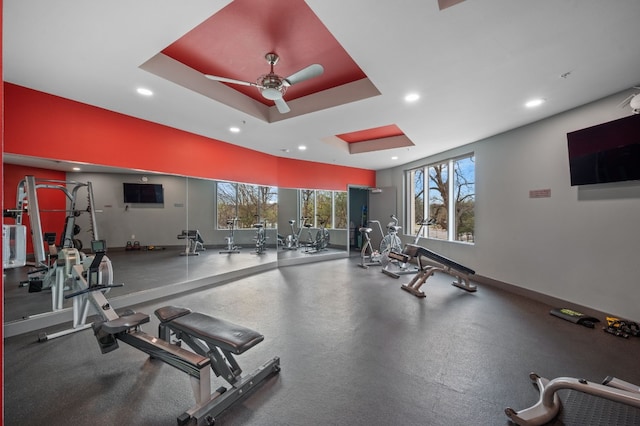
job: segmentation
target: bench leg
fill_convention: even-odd
[[[417,297],[423,298],[426,297],[425,293],[419,289],[426,281],[429,277],[433,275],[436,271],[442,269],[440,268],[427,266],[422,268],[418,274],[407,284],[401,286],[402,289],[411,293]]]
[[[200,371],[199,378],[193,377],[195,376],[190,376],[190,380],[195,400],[198,407],[208,402],[211,397],[211,371],[208,365],[199,370]]]
[[[280,369],[280,361],[279,357],[276,357],[265,363],[251,374],[240,379],[232,388],[221,393],[217,391],[206,404],[200,407],[197,406],[192,409],[187,411],[178,418],[178,424],[190,424],[190,420],[195,420],[197,424],[213,424],[215,417],[231,406],[237,401],[245,397],[256,387],[273,374],[279,373]]]
[[[459,274],[453,276],[458,279],[452,283],[452,285],[469,292],[473,292],[477,291],[477,286],[473,284],[470,283],[468,276]]]

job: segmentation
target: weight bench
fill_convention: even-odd
[[[389,257],[405,262],[415,258],[418,264],[418,272],[414,278],[407,284],[401,286],[402,289],[409,292],[418,297],[426,297],[425,293],[420,290],[420,288],[430,276],[434,275],[438,271],[443,272],[452,276],[457,279],[451,284],[469,292],[473,292],[477,291],[477,286],[470,283],[469,276],[475,274],[475,271],[428,249],[414,244],[407,244],[402,253],[390,252]],[[429,264],[424,262],[425,258],[438,263],[435,265]]]
[[[199,255],[199,251],[205,250],[204,245],[204,241],[201,235],[198,230],[182,230],[181,234],[176,235],[178,239],[183,239],[187,240],[184,251],[179,254],[187,256],[194,255]]]
[[[250,375],[242,375],[242,370],[233,356],[241,354],[263,341],[265,337],[257,332],[230,322],[186,309],[172,306],[156,309],[155,314],[160,321],[157,338],[142,331],[139,326],[149,322],[149,315],[131,312],[108,321],[94,322],[93,329],[103,354],[118,348],[118,339],[188,374],[191,379],[196,405],[186,411],[177,418],[178,425],[202,424],[213,425],[216,417],[234,403],[244,397],[270,376],[280,371],[280,361],[278,356],[265,363]],[[223,385],[211,393],[211,376],[209,367],[216,375],[225,379],[230,386],[228,390]],[[181,342],[185,343],[192,351],[182,348]],[[176,338],[176,342],[171,342],[172,335]]]

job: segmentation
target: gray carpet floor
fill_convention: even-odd
[[[265,335],[264,341],[237,358],[247,373],[274,356],[280,356],[282,371],[218,418],[215,425],[508,425],[504,407],[525,408],[537,401],[538,394],[527,378],[532,370],[545,377],[572,376],[600,382],[607,374],[640,384],[640,338],[623,339],[603,332],[601,327],[590,329],[548,315],[552,307],[490,286],[479,286],[477,293],[468,293],[450,285],[451,277],[436,274],[423,288],[428,296],[421,300],[399,289],[411,276],[394,279],[380,273],[380,268],[358,269],[358,257],[276,269],[221,285],[133,308],[151,315],[152,321],[143,330],[154,335],[158,326],[152,310],[165,305],[183,306],[255,329]],[[5,339],[4,424],[8,425],[176,425],[176,417],[195,404],[187,375],[120,342],[120,349],[102,356],[91,331],[84,331],[38,344],[37,331]],[[552,424],[572,424],[562,416]]]

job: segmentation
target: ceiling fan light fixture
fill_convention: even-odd
[[[283,97],[285,90],[279,89],[280,88],[264,87],[259,88],[259,89],[262,95],[265,99],[272,100],[280,99]]]

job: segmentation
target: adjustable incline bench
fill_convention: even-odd
[[[186,373],[190,378],[196,404],[176,418],[178,425],[213,425],[217,415],[245,396],[270,376],[280,371],[280,360],[278,356],[266,362],[251,374],[244,375],[233,355],[241,354],[263,341],[264,336],[253,330],[216,318],[180,307],[168,306],[157,309],[154,313],[160,321],[158,338],[141,331],[141,325],[149,322],[149,316],[143,313],[128,312],[120,317],[111,306],[102,291],[111,286],[101,285],[91,285],[91,270],[87,280],[81,265],[74,265],[74,271],[83,290],[64,296],[68,298],[75,297],[88,298],[103,320],[92,323],[92,327],[103,355],[118,348],[118,339]],[[220,387],[212,394],[210,369],[218,376],[227,381],[230,387]],[[181,342],[185,343],[192,351],[180,347]],[[175,343],[170,342],[172,335],[177,339]]]
[[[193,255],[199,255],[199,251],[205,250],[204,245],[204,241],[201,235],[198,230],[182,230],[181,234],[176,235],[178,239],[185,239],[186,243],[185,250],[179,254],[188,256]]]
[[[428,249],[414,244],[407,244],[401,253],[391,253],[395,256],[400,257],[400,260],[405,263],[415,258],[418,265],[418,272],[414,278],[407,284],[401,286],[402,289],[409,292],[418,297],[426,297],[425,293],[420,291],[420,287],[424,284],[429,277],[439,271],[446,273],[457,279],[451,284],[469,292],[473,292],[477,291],[477,286],[469,283],[469,275],[475,274],[475,271]],[[437,265],[431,265],[424,262],[424,258],[428,259],[437,263]]]

